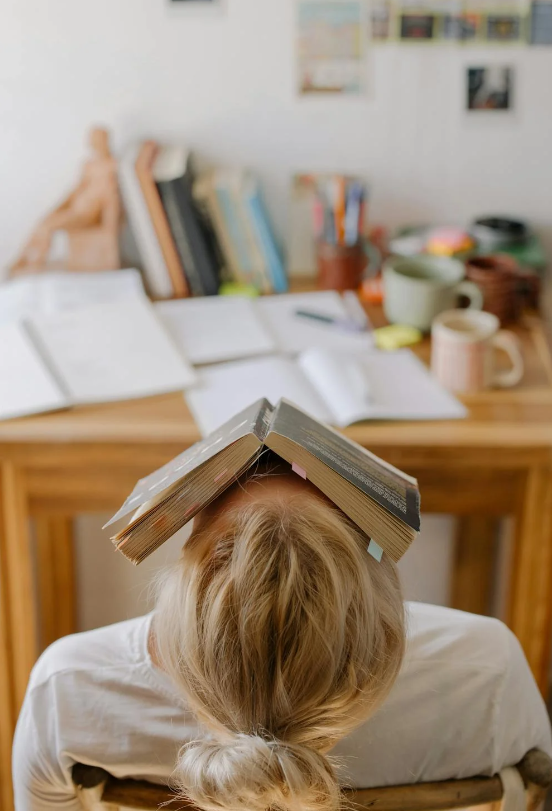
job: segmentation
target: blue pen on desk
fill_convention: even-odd
[[[322,313],[306,310],[296,310],[294,314],[298,317],[308,319],[350,332],[362,332],[366,331],[366,326],[352,319],[338,318]]]

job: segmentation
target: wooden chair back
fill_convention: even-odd
[[[347,803],[346,807],[352,811],[444,811],[496,803],[502,800],[504,792],[501,777],[497,775],[493,777],[478,777],[438,782],[355,790],[346,792]],[[162,806],[173,811],[184,809],[194,809],[193,805],[177,797],[169,787],[130,779],[116,779],[104,770],[95,767],[76,764],[73,768],[73,780],[83,807],[87,811],[113,811],[118,808],[154,811]],[[552,782],[552,760],[543,752],[535,749],[530,751],[516,767],[526,788],[526,799],[527,811],[535,811],[544,799],[548,788]]]

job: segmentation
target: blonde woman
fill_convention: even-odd
[[[159,580],[156,610],[149,616],[60,640],[48,649],[34,669],[18,725],[14,748],[16,811],[77,810],[79,806],[70,777],[74,762],[100,765],[115,775],[164,781],[170,778],[190,800],[208,811],[264,811],[272,806],[285,811],[334,811],[340,804],[338,785],[369,786],[489,774],[517,761],[533,746],[552,752],[547,714],[517,641],[499,621],[413,603],[403,606],[396,568],[385,555],[380,564],[366,553],[367,538],[313,487],[280,466],[263,476],[246,476],[197,518],[180,560]]]

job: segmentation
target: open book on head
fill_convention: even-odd
[[[243,473],[255,463],[266,447],[288,463],[297,474],[310,481],[368,535],[381,555],[381,549],[395,561],[400,559],[420,529],[420,499],[416,480],[398,470],[285,400],[281,400],[275,407],[263,398],[236,415],[224,425],[161,468],[138,482],[134,490],[106,527],[132,514],[124,527],[112,539],[118,550],[137,565],[233,483]]]

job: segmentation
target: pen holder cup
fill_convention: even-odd
[[[318,242],[316,248],[318,274],[317,279],[317,288],[323,290],[334,290],[341,291],[358,289],[363,280],[376,274],[381,264],[381,252],[373,245],[364,239],[352,245],[343,245],[324,242]]]

